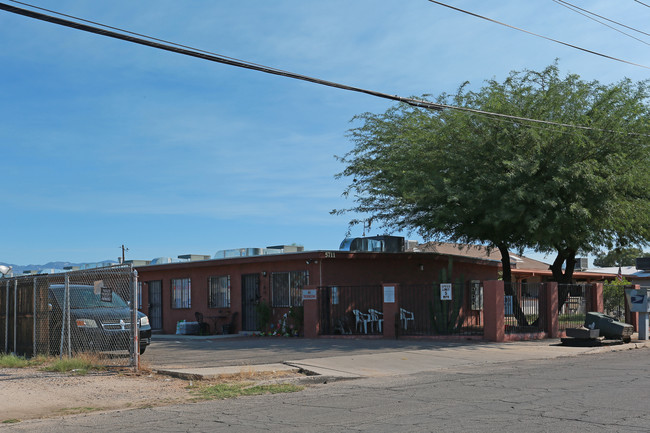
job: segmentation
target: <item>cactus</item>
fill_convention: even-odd
[[[438,283],[433,283],[433,301],[429,301],[429,309],[432,326],[435,330],[437,334],[450,334],[458,331],[462,324],[462,320],[458,320],[463,305],[465,292],[464,287],[464,277],[461,273],[461,275],[452,286],[452,301],[441,301],[440,283],[446,283],[451,282],[451,277],[453,274],[453,258],[449,257],[447,268],[440,269],[440,278]]]

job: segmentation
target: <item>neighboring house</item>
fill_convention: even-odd
[[[447,255],[497,261],[501,268],[501,254],[498,249],[488,249],[486,246],[451,243],[437,242],[429,242],[424,244],[420,244],[410,247],[409,251],[418,252],[433,252]],[[553,277],[550,268],[550,264],[515,254],[511,252],[510,257],[511,269],[513,281],[531,283],[552,281]],[[576,283],[584,282],[588,283],[600,281],[610,280],[615,277],[618,269],[612,271],[609,269],[590,269],[588,270],[578,270],[574,271],[573,278]]]
[[[632,284],[639,285],[645,287],[650,287],[650,270],[639,269],[635,266],[624,266],[620,268],[622,277]],[[607,273],[611,276],[607,277],[607,281],[614,281],[619,271],[619,267],[604,267],[602,268],[592,268],[587,270],[587,272],[594,272]]]
[[[178,321],[195,321],[195,313],[200,313],[211,328],[211,332],[223,330],[223,325],[232,324],[234,332],[257,330],[258,314],[256,305],[263,301],[268,303],[276,320],[295,306],[302,305],[302,288],[307,285],[319,287],[356,287],[376,285],[384,283],[405,284],[431,284],[444,274],[451,281],[494,280],[498,278],[499,262],[492,258],[481,258],[432,252],[362,252],[337,250],[333,251],[301,251],[270,255],[244,256],[184,262],[137,266],[141,291],[141,309],[149,316],[153,330],[164,333],[175,333]]]

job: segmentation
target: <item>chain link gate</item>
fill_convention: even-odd
[[[0,336],[0,349],[7,353],[30,356],[42,355],[73,356],[83,353],[95,355],[100,364],[108,366],[129,366],[139,368],[139,356],[150,342],[151,330],[147,316],[138,311],[137,272],[129,266],[116,266],[55,274],[22,276],[0,280],[0,328],[3,332]]]

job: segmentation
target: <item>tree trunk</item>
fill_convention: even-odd
[[[512,278],[511,267],[509,255],[509,251],[507,245],[501,243],[497,243],[496,245],[501,255],[502,273],[502,278],[505,283],[510,283]]]
[[[557,255],[551,267],[553,278],[558,284],[558,308],[560,312],[568,297],[569,291],[568,285],[572,283],[573,276],[576,260],[576,252],[574,249],[566,248],[562,249],[558,247],[557,251]],[[565,264],[564,273],[562,270],[562,265]]]
[[[504,282],[505,295],[513,297],[512,298],[513,313],[517,321],[518,326],[529,326],[527,319],[520,305],[517,287],[517,284],[512,282],[512,276],[509,252],[507,245],[501,243],[495,244],[501,253],[502,273],[502,278]]]

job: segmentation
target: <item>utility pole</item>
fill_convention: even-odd
[[[130,250],[127,248],[126,248],[124,244],[121,245],[122,255],[122,265],[125,261],[125,252]]]

